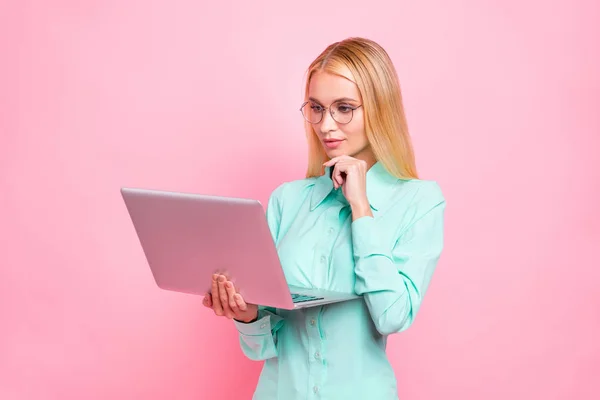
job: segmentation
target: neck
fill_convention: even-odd
[[[366,162],[369,170],[377,161],[376,158],[370,146],[366,146],[368,147],[351,156],[355,158]]]

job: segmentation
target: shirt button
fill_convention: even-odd
[[[333,228],[329,228],[328,232],[329,234],[333,234],[334,230]]]
[[[311,319],[310,323],[313,327],[316,323],[317,322],[313,319]]]
[[[264,323],[260,325],[260,328],[263,329],[266,327],[266,323],[265,325]]]
[[[320,353],[317,351],[315,354],[315,358],[318,359],[320,359]]]
[[[321,256],[321,262],[324,263],[325,263],[326,259],[326,257],[325,256]]]
[[[317,386],[314,386],[313,389],[314,393],[318,393],[319,389]]]

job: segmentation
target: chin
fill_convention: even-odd
[[[344,149],[331,149],[324,147],[325,154],[330,158],[332,158],[349,154],[348,151],[342,150]]]

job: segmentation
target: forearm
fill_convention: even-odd
[[[378,227],[374,218],[366,217],[354,221],[352,227],[353,246],[355,265],[355,290],[357,294],[363,295],[377,330],[384,335],[405,330],[413,323],[438,262],[443,246],[443,226],[442,222],[444,203],[439,203],[410,225],[397,237],[393,237],[391,231],[384,232]]]
[[[355,272],[356,278],[355,291],[363,296],[376,329],[383,335],[387,335],[405,330],[412,324],[414,318],[413,307],[418,307],[421,301],[420,295],[414,288],[411,282],[405,278],[398,272],[394,263],[391,259],[383,255],[374,255],[363,257],[355,257]]]

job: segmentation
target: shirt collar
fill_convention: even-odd
[[[376,162],[367,172],[366,178],[367,182],[367,195],[371,208],[377,211],[381,209],[389,199],[395,184],[399,179],[389,173],[385,168],[381,162]],[[317,177],[311,197],[311,211],[318,207],[333,190],[333,183],[329,177],[330,167],[326,167],[324,175]]]

